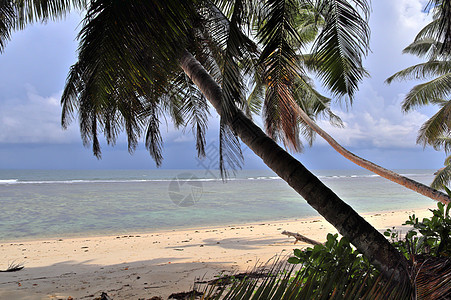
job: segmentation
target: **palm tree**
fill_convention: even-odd
[[[333,124],[341,125],[341,120],[329,110],[330,99],[321,95],[313,88],[311,79],[305,74],[305,69],[319,73],[325,80],[330,89],[334,92],[334,86],[342,85],[339,89],[335,89],[336,94],[340,95],[345,91],[352,98],[353,89],[347,86],[367,74],[360,65],[355,65],[352,69],[355,73],[347,72],[347,66],[339,58],[338,53],[325,57],[322,52],[324,44],[318,41],[314,49],[315,55],[303,54],[305,44],[313,42],[318,34],[320,25],[336,26],[340,22],[326,23],[325,19],[318,21],[315,12],[316,7],[307,4],[299,9],[303,17],[296,19],[293,23],[292,33],[287,40],[291,45],[294,51],[299,54],[297,59],[292,58],[278,65],[272,51],[280,38],[275,28],[280,28],[276,22],[263,23],[263,30],[274,31],[271,36],[265,37],[263,41],[271,50],[260,57],[264,67],[256,70],[261,72],[254,78],[254,90],[248,100],[255,113],[260,113],[263,101],[265,105],[263,111],[267,134],[277,140],[282,140],[286,146],[291,146],[295,150],[300,150],[302,145],[298,137],[300,132],[304,133],[311,145],[315,132],[325,140],[339,153],[352,162],[374,173],[428,197],[446,204],[450,202],[449,196],[430,187],[389,170],[356,155],[345,148],[313,121],[320,113],[328,115]],[[330,69],[341,70],[340,74],[347,74],[348,78],[328,78]],[[280,80],[276,75],[287,69],[291,69],[292,73],[284,79],[288,84]],[[313,106],[320,107],[323,109],[313,114],[308,111]],[[291,120],[283,117],[291,114]],[[281,90],[281,93],[274,93],[275,89]],[[339,42],[346,43],[346,38]],[[336,51],[340,51],[339,46]]]
[[[307,5],[312,5],[316,14],[324,19],[325,25],[318,36],[316,52],[325,62],[338,61],[340,63],[323,64],[319,72],[334,93],[352,95],[364,72],[361,66],[361,57],[365,54],[368,43],[368,29],[366,21],[359,12],[369,13],[368,3],[363,0],[298,1],[294,0],[177,1],[173,0],[133,1],[94,0],[89,3],[79,38],[80,42],[78,62],[71,68],[62,98],[63,111],[62,124],[66,127],[77,111],[83,141],[87,144],[92,143],[94,154],[100,156],[98,135],[102,130],[108,143],[114,144],[120,131],[126,131],[130,151],[134,150],[140,136],[145,134],[146,146],[158,165],[162,161],[161,150],[162,139],[158,127],[161,114],[170,115],[177,126],[191,124],[196,137],[196,146],[201,157],[204,153],[207,99],[221,117],[221,168],[238,166],[242,157],[237,136],[314,208],[330,222],[379,268],[389,277],[392,273],[400,282],[408,279],[408,264],[405,258],[376,230],[302,165],[268,136],[243,113],[246,107],[242,77],[254,66],[265,66],[267,77],[274,76],[275,85],[270,87],[278,102],[265,105],[282,126],[289,145],[296,147],[297,134],[287,126],[294,119],[289,83],[299,72],[292,40],[300,37],[293,32],[294,24],[299,19],[298,10]],[[254,22],[262,22],[256,37],[263,48],[260,55],[258,45],[243,33],[245,28],[252,29]],[[62,14],[68,8],[59,6],[43,17]],[[49,1],[28,1],[25,6],[40,5]],[[67,4],[72,1],[53,1]],[[20,12],[24,6],[19,6],[15,9]],[[281,131],[275,126],[273,133]]]
[[[423,79],[434,77],[433,79],[427,82],[419,84],[412,88],[406,96],[402,104],[402,108],[404,112],[408,112],[418,107],[430,104],[440,106],[439,111],[423,124],[419,131],[417,142],[423,146],[430,145],[437,150],[443,149],[447,154],[451,148],[450,138],[451,118],[451,101],[449,98],[451,91],[451,52],[445,50],[449,47],[444,44],[447,40],[442,38],[443,42],[437,39],[441,37],[438,33],[441,25],[441,7],[439,6],[434,15],[433,21],[423,28],[418,34],[413,42],[403,50],[403,53],[413,54],[421,58],[426,58],[427,61],[407,68],[396,73],[385,81],[390,84],[394,80]],[[445,168],[439,170],[431,186],[437,189],[443,189],[444,185],[448,184],[451,179],[451,174],[449,165],[450,159],[445,160]],[[450,1],[444,1],[443,4]]]

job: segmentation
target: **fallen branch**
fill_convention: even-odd
[[[289,232],[287,231],[283,231],[282,234],[285,235],[294,237],[296,239],[295,244],[299,241],[307,243],[313,245],[321,245],[323,244],[319,242],[311,239],[302,235],[298,233]]]

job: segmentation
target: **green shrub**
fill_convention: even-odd
[[[440,256],[451,257],[451,243],[450,239],[451,229],[451,220],[449,212],[451,207],[449,203],[447,206],[439,202],[437,204],[438,209],[430,210],[433,214],[431,218],[425,218],[420,222],[418,218],[413,213],[403,225],[410,225],[414,227],[406,233],[404,239],[400,239],[398,232],[394,229],[387,229],[384,233],[384,235],[391,238],[392,244],[408,258],[409,258],[411,254],[426,254],[432,256]]]

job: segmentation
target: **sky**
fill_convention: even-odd
[[[81,19],[80,13],[73,13],[63,21],[31,25],[22,31],[14,32],[4,51],[0,56],[0,169],[155,169],[155,164],[141,142],[134,154],[130,156],[124,139],[120,139],[115,147],[103,145],[101,161],[92,156],[91,149],[83,147],[76,120],[66,131],[60,127],[61,108],[59,101],[70,66],[76,61],[78,44],[76,37]],[[345,128],[332,127],[327,121],[319,121],[319,125],[344,146],[358,155],[390,169],[439,169],[443,164],[445,154],[416,144],[417,131],[424,122],[437,111],[436,107],[426,107],[406,114],[401,111],[400,105],[406,93],[420,81],[395,82],[390,85],[384,83],[385,79],[399,70],[420,62],[419,58],[409,55],[402,55],[402,49],[412,42],[417,32],[430,21],[431,16],[422,11],[428,0],[372,0],[372,12],[370,17],[371,39],[371,51],[363,63],[372,76],[361,83],[353,105],[349,108],[334,102],[333,111],[344,120]],[[188,130],[176,130],[170,125],[163,130],[164,146],[162,169],[195,169],[214,164],[217,160],[218,136],[218,115],[212,111],[207,136],[207,158],[203,161],[197,159],[193,134]],[[359,168],[339,155],[318,136],[313,147],[305,147],[304,152],[293,155],[310,169],[352,169]],[[246,169],[260,169],[266,167],[249,149],[243,147]]]

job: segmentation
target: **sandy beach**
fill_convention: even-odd
[[[155,296],[161,296],[164,300],[172,293],[190,290],[194,282],[199,279],[210,280],[221,274],[227,274],[246,271],[278,254],[291,254],[293,249],[307,247],[302,243],[294,244],[294,239],[281,234],[284,230],[300,233],[312,239],[323,242],[328,232],[335,233],[335,229],[321,217],[286,221],[279,221],[250,224],[149,233],[81,238],[59,238],[31,241],[0,243],[0,270],[5,270],[10,262],[23,263],[25,268],[16,272],[0,272],[0,299],[94,299],[104,292],[114,299],[149,299]],[[400,226],[414,212],[420,219],[432,215],[425,207],[424,209],[382,212],[365,214],[365,219],[378,229],[383,230],[395,226],[405,232]]]

